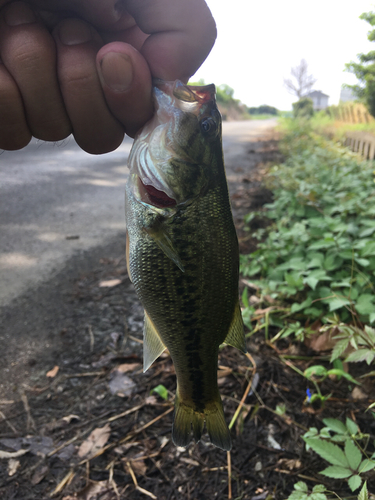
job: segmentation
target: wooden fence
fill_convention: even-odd
[[[368,132],[362,131],[348,131],[345,134],[344,146],[345,145],[353,151],[361,155],[364,159],[374,160],[375,156],[375,135]]]
[[[331,115],[335,120],[340,121],[346,123],[370,123],[374,122],[374,118],[370,115],[365,106],[361,103],[355,103],[350,102],[341,104],[337,106],[331,106],[327,109]]]

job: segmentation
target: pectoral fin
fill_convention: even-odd
[[[247,351],[245,341],[243,322],[240,308],[239,304],[236,306],[232,322],[227,336],[224,341],[224,343],[235,347],[244,353],[248,352]]]
[[[143,370],[145,373],[152,364],[160,355],[166,348],[159,336],[159,335],[154,325],[145,310],[144,324],[143,337],[144,341],[143,348]]]
[[[159,225],[157,229],[153,228],[145,228],[146,232],[152,237],[155,242],[159,247],[177,266],[184,273],[184,268],[179,256],[173,245],[173,244],[165,230],[162,225]]]

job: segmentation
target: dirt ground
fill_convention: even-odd
[[[307,382],[279,359],[279,351],[297,357],[315,354],[305,346],[295,347],[286,339],[272,348],[264,342],[264,333],[255,334],[247,339],[250,359],[229,346],[222,349],[219,356],[219,381],[227,423],[231,421],[244,395],[242,410],[232,429],[233,449],[229,454],[213,447],[206,436],[197,444],[191,443],[187,449],[175,447],[171,441],[171,431],[175,377],[173,366],[167,354],[162,355],[146,373],[142,373],[142,335],[143,313],[127,275],[123,239],[109,242],[107,246],[75,258],[62,273],[17,300],[6,312],[0,323],[3,338],[0,395],[0,499],[5,500],[44,500],[52,497],[60,500],[177,499],[201,500],[210,499],[286,499],[297,481],[303,480],[311,487],[320,482],[344,497],[351,495],[345,482],[329,480],[317,473],[323,468],[321,459],[311,452],[306,452],[300,436],[311,426],[321,427],[322,417],[353,418],[363,431],[375,437],[375,421],[365,410],[369,403],[348,398],[348,384],[327,379],[321,388],[324,393],[333,393],[324,410],[305,405]],[[247,155],[241,164],[226,164],[235,221],[242,251],[252,250],[253,242],[243,226],[243,215],[271,200],[271,194],[260,186],[266,162],[278,161],[277,138],[271,135],[260,141],[249,143]],[[276,415],[273,411],[281,402],[286,405],[286,417]],[[167,400],[153,390],[160,384],[167,389]],[[303,370],[305,361],[297,359],[294,364]],[[25,331],[28,339],[21,346],[18,338],[25,338]]]

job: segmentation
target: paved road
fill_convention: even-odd
[[[27,289],[49,278],[53,273],[61,270],[67,260],[75,254],[104,244],[116,236],[123,239],[125,226],[124,211],[124,187],[128,173],[126,165],[132,142],[129,138],[114,152],[106,155],[94,156],[85,153],[78,148],[73,139],[69,138],[58,145],[34,141],[19,152],[3,152],[0,157],[0,306],[5,306]],[[275,120],[223,123],[223,140],[224,154],[227,161],[241,154],[248,141],[264,133],[266,129],[275,125]]]

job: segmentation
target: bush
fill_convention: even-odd
[[[302,118],[300,117],[308,118],[312,117],[314,113],[313,106],[313,101],[309,98],[306,97],[301,99],[295,103],[292,104],[293,108],[293,114],[295,118]]]

